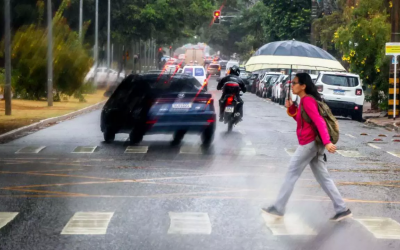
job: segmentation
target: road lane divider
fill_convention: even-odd
[[[102,235],[106,234],[109,223],[115,212],[77,212],[68,222],[60,234],[65,235]]]

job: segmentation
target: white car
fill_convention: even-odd
[[[281,75],[278,79],[275,86],[274,85],[272,97],[273,101],[278,102],[276,103],[282,104],[281,92],[282,92],[284,86],[283,85],[284,83],[288,78],[290,76],[286,75]]]
[[[183,69],[183,74],[187,74],[194,77],[195,78],[199,81],[199,83],[203,85],[205,90],[207,91],[208,87],[208,83],[206,73],[207,75],[206,71],[203,66],[185,66]]]
[[[118,72],[112,69],[107,69],[107,67],[98,67],[95,72],[94,67],[92,67],[92,68],[88,73],[85,78],[85,82],[87,82],[91,80],[98,86],[102,86],[111,84],[115,83],[119,80],[121,80],[125,78],[125,73],[121,72],[118,78]]]
[[[226,66],[225,75],[228,75],[228,72],[231,67],[235,65],[238,67],[239,67],[239,63],[240,62],[231,60],[227,62]]]
[[[330,108],[334,115],[346,116],[350,116],[353,120],[362,121],[363,106],[365,98],[364,93],[359,75],[355,74],[338,72],[320,72],[316,81],[316,86],[318,90],[325,102]]]
[[[265,85],[268,84],[270,80],[271,77],[272,79],[272,76],[279,76],[283,74],[279,72],[265,72],[263,77],[264,78],[260,80],[258,92],[259,96],[263,97],[267,97],[267,91],[266,87],[270,87]]]

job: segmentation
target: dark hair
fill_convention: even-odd
[[[322,99],[315,85],[312,80],[310,75],[307,73],[297,73],[295,77],[297,77],[300,85],[306,85],[306,89],[305,90],[306,94],[311,95],[317,100],[320,101],[322,101]]]

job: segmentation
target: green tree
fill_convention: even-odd
[[[372,102],[372,107],[377,108],[380,99],[379,92],[380,90],[386,93],[388,90],[385,84],[389,80],[382,77],[382,70],[387,71],[384,67],[385,63],[385,43],[390,40],[391,28],[384,0],[363,0],[353,7],[346,7],[344,14],[346,24],[339,28],[334,35],[334,41],[336,46],[343,54],[342,60],[348,62],[350,71],[359,74],[365,84],[372,88],[372,94],[369,98]]]
[[[47,62],[46,58],[47,50],[47,30],[41,27],[41,18],[38,23],[22,27],[16,32],[12,42],[12,59],[13,69],[19,74],[14,85],[15,94],[23,98],[39,100],[46,97],[47,67]],[[61,94],[72,95],[82,86],[85,75],[92,64],[92,60],[87,53],[87,48],[84,47],[79,40],[78,34],[70,29],[65,18],[62,16],[64,11],[69,4],[69,0],[64,0],[57,12],[53,20],[54,40],[53,54],[54,66],[54,88],[57,94]],[[39,13],[43,13],[44,1],[38,1],[38,5]]]

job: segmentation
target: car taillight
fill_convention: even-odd
[[[209,123],[214,123],[215,121],[215,119],[210,119],[206,121]]]
[[[227,99],[227,105],[231,105],[233,101],[234,97],[233,99],[233,96],[229,96]]]
[[[356,94],[358,96],[362,95],[362,89],[356,89],[355,95]]]
[[[218,69],[220,72],[221,68],[221,67],[219,67]]]
[[[318,93],[319,92],[323,92],[323,85],[318,85],[316,86],[317,88]]]
[[[146,124],[150,124],[151,125],[156,123],[158,121],[156,120],[149,120],[146,122]]]

